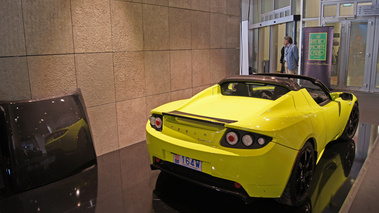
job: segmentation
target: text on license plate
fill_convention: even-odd
[[[175,154],[174,155],[174,159],[173,159],[175,164],[181,165],[198,171],[202,171],[202,162],[199,160],[197,160],[187,157]]]

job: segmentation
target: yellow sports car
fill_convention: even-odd
[[[227,77],[215,85],[208,88],[189,99],[171,102],[153,109],[146,127],[146,140],[151,162],[151,168],[162,170],[207,187],[241,196],[247,202],[253,197],[277,198],[279,202],[289,205],[299,205],[305,200],[308,194],[315,167],[322,155],[327,144],[338,138],[349,139],[354,136],[359,122],[359,112],[357,99],[353,94],[340,92],[330,92],[328,88],[317,79],[305,76],[284,74],[255,74],[257,75]]]

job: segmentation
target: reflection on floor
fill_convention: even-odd
[[[10,212],[14,213],[23,212],[82,212],[86,210],[94,210],[96,206],[98,181],[97,166],[92,166],[84,171],[70,177],[44,186],[20,193],[4,199],[0,200],[0,212]]]
[[[88,169],[84,172],[57,182],[4,199],[0,203],[0,212],[54,212],[153,212],[157,213],[180,212],[293,212],[320,212],[326,208],[334,212],[338,212],[351,186],[353,178],[348,177],[354,158],[355,143],[351,141],[342,141],[329,145],[319,164],[316,168],[312,195],[302,206],[295,208],[282,205],[278,203],[273,199],[254,199],[247,205],[238,197],[209,189],[190,183],[164,173],[150,170],[148,156],[146,150],[146,144],[142,142],[102,156],[98,157],[98,166]]]
[[[354,150],[358,140],[354,141],[337,141],[328,147],[316,168],[314,179],[312,185],[312,192],[306,203],[296,208],[280,205],[272,199],[253,199],[250,204],[245,204],[237,197],[202,187],[182,180],[170,175],[150,170],[149,159],[145,142],[141,142],[125,148],[98,157],[97,165],[83,172],[60,181],[15,195],[0,200],[0,212],[110,212],[114,213],[121,212],[143,213],[198,212],[338,212],[351,188],[363,164],[363,159],[354,161]],[[364,113],[371,113],[360,109],[364,119],[373,119]]]

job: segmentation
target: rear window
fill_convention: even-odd
[[[247,82],[226,82],[221,85],[221,92],[223,95],[230,96],[238,96],[251,97],[271,100],[275,100],[285,94],[289,92],[290,90],[284,87],[276,85],[259,83]]]

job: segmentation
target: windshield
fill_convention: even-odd
[[[271,100],[275,100],[285,94],[289,92],[290,90],[284,87],[276,85],[270,84],[259,83],[249,82],[226,82],[222,84],[221,85],[221,92],[223,95],[230,96],[238,96],[251,97]]]

